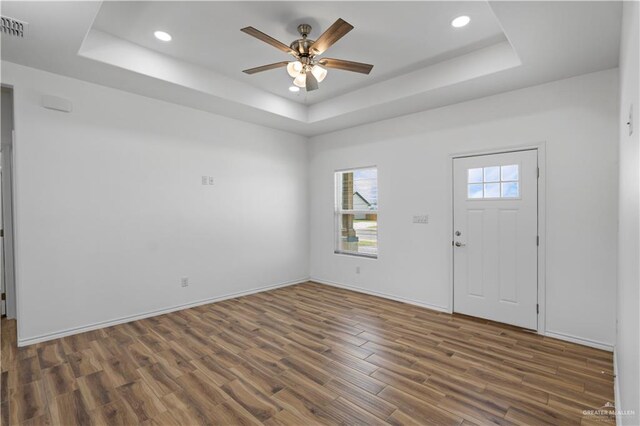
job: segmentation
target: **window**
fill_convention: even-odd
[[[349,254],[376,258],[378,251],[377,231],[378,203],[377,167],[335,172],[335,253]]]
[[[468,199],[487,199],[516,198],[520,198],[519,175],[519,165],[506,165],[504,166],[496,166],[468,169]]]

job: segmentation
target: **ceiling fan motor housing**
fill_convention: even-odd
[[[312,27],[308,24],[301,24],[296,28],[302,37],[301,39],[296,40],[291,43],[290,47],[297,52],[301,57],[305,57],[312,56],[310,53],[310,49],[315,41],[307,38],[312,29]]]
[[[302,39],[298,39],[291,43],[290,47],[298,53],[302,57],[308,57],[313,55],[310,52],[310,47],[314,44],[314,40],[304,38]]]

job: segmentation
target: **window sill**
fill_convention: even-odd
[[[335,249],[334,254],[339,255],[343,255],[356,257],[360,257],[372,259],[377,259],[379,255],[368,254],[364,253],[360,253],[341,251],[336,250]]]

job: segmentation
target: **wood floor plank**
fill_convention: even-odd
[[[229,382],[222,386],[222,390],[233,399],[255,418],[263,422],[277,414],[282,408],[274,401],[249,384],[237,378],[236,380]]]
[[[412,396],[391,386],[387,386],[384,390],[379,393],[379,396],[388,402],[396,406],[406,413],[417,419],[421,419],[427,424],[450,425],[458,425],[462,423],[463,418],[453,413],[444,410],[421,399]]]
[[[182,391],[180,391],[163,396],[161,400],[164,405],[175,420],[175,424],[178,424],[187,426],[212,424],[209,407],[201,406],[190,402],[189,397]]]
[[[17,363],[17,379],[20,384],[25,384],[33,382],[41,379],[41,373],[39,365],[39,361],[37,356],[31,356],[20,360]]]
[[[16,321],[2,319],[0,425],[221,425],[347,425],[392,424],[401,425],[568,424],[613,424],[614,419],[584,415],[585,410],[595,410],[613,401],[613,359],[611,353],[541,336],[515,327],[474,318],[431,311],[419,307],[310,282],[139,320],[20,348],[16,347]]]
[[[46,369],[65,362],[67,361],[64,351],[60,343],[53,343],[48,345],[41,347],[37,349],[39,363],[42,370]]]
[[[136,367],[134,363],[129,361],[127,357],[123,355],[122,357],[114,357],[100,363],[103,370],[108,377],[111,383],[116,387],[138,380],[140,377],[135,367]]]
[[[97,426],[112,426],[110,425],[125,426],[137,423],[137,418],[131,408],[122,401],[118,400],[98,407],[91,412],[92,423]]]
[[[435,404],[440,400],[447,394],[434,388],[412,380],[384,368],[380,368],[371,375],[382,382],[397,389],[424,400],[427,400]]]
[[[90,410],[109,403],[115,401],[117,398],[115,386],[110,380],[108,375],[103,371],[100,371],[81,377],[77,379],[77,386],[84,399],[87,406]]]
[[[139,423],[153,418],[166,410],[166,408],[151,389],[141,380],[120,386],[116,389],[120,396],[123,403],[127,404],[136,417]]]
[[[229,399],[218,406],[213,417],[213,424],[224,425],[240,425],[238,426],[261,425],[260,421],[254,417],[242,406],[236,401],[232,399]]]
[[[50,400],[62,394],[70,392],[77,389],[77,384],[72,370],[68,363],[61,363],[42,371],[44,387],[48,398]]]
[[[92,423],[92,417],[79,390],[76,390],[71,392],[63,394],[50,401],[49,406],[52,422],[57,425],[80,426],[86,425]]]
[[[76,378],[97,372],[102,370],[103,366],[90,348],[87,348],[80,351],[68,353],[67,358]]]
[[[326,385],[327,389],[331,391],[355,405],[384,421],[397,407],[383,399],[351,384],[339,378],[334,378]]]
[[[328,425],[339,424],[339,420],[323,410],[320,403],[313,400],[305,394],[301,393],[296,390],[287,387],[273,396],[285,409],[289,410],[298,417],[304,419],[306,424],[315,424]]]
[[[340,420],[342,424],[351,425],[383,425],[387,423],[379,418],[374,416],[366,410],[342,397],[339,397],[329,404],[323,407],[324,410],[329,412],[334,416]]]
[[[308,424],[305,419],[294,414],[290,410],[284,409],[279,412],[273,417],[264,422],[265,425],[270,426],[300,425]]]
[[[156,396],[161,397],[173,392],[181,391],[181,386],[170,376],[166,368],[160,362],[146,367],[140,368],[137,370],[142,379],[154,392]]]
[[[9,424],[17,424],[36,417],[46,414],[47,402],[41,381],[32,381],[19,386],[11,391],[8,402],[9,420]]]

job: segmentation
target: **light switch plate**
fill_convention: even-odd
[[[202,176],[202,185],[208,185],[208,176]]]
[[[413,223],[420,224],[427,224],[428,222],[428,215],[414,215],[413,218]]]

